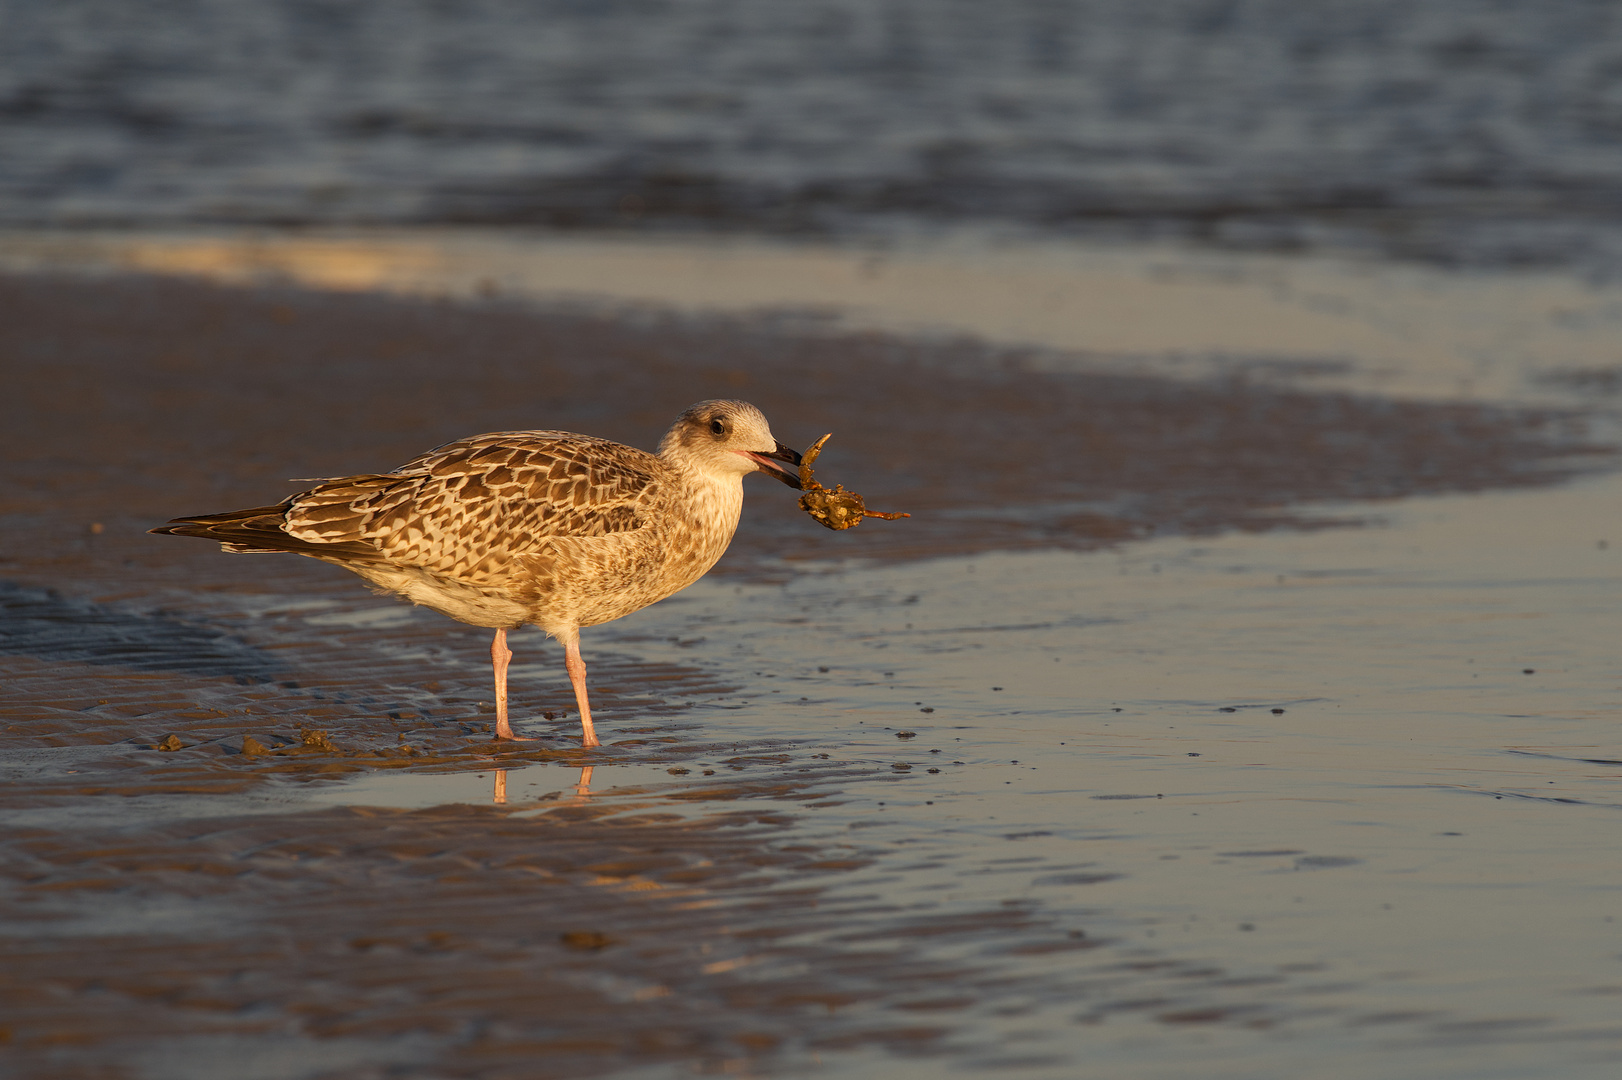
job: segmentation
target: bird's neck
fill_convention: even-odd
[[[724,550],[740,520],[743,495],[742,476],[737,474],[718,475],[697,469],[687,462],[667,459],[685,493],[685,497],[676,501],[693,526],[703,534],[719,535],[720,550]]]

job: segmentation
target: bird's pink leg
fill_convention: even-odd
[[[573,687],[581,717],[582,729],[582,745],[587,747],[601,745],[595,734],[588,700],[586,681],[586,667],[579,651],[578,637],[565,643],[566,651],[566,665]]]
[[[496,727],[494,735],[495,739],[515,739],[509,723],[507,703],[507,669],[512,653],[506,643],[506,630],[502,628],[496,630],[491,646],[491,654],[494,677],[497,716]]]

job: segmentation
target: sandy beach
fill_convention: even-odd
[[[1201,300],[1175,286],[1210,270],[1194,255],[1153,303],[1180,343],[1086,346],[1084,317],[1032,339],[929,321],[893,297],[811,310],[541,286],[548,262],[437,235],[417,242],[449,254],[403,281],[316,281],[287,240],[151,237],[172,265],[138,266],[116,245],[12,240],[0,286],[0,353],[7,365],[0,616],[5,755],[0,1056],[21,1077],[470,1077],[740,1075],[1131,1077],[1610,1076],[1619,1058],[1616,872],[1603,857],[1616,820],[1617,477],[1606,369],[1590,361],[1595,327],[1540,329],[1566,368],[1482,361],[1499,394],[1436,394],[1474,353],[1433,334],[1406,382],[1386,380],[1372,345],[1329,372],[1302,365],[1288,325],[1236,365],[1219,326],[1199,351]],[[586,635],[602,749],[581,751],[560,650],[533,631],[514,636],[514,722],[538,742],[493,745],[485,633],[369,594],[344,572],[291,557],[234,556],[144,530],[173,516],[271,502],[300,478],[375,470],[474,431],[563,427],[650,447],[681,407],[709,395],[753,400],[794,445],[835,432],[820,472],[914,518],[835,535],[814,526],[777,485],[749,484],[742,530],[717,571],[674,599]],[[774,248],[776,287],[862,252]],[[893,272],[973,281],[977,263],[935,254]],[[1434,272],[1457,312],[1507,286]],[[1371,309],[1388,286],[1354,265],[1332,280]],[[1107,250],[1123,295],[1149,281]],[[1536,284],[1610,311],[1603,290]]]

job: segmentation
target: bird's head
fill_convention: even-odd
[[[661,442],[660,455],[668,461],[679,461],[713,476],[738,476],[757,471],[767,473],[793,488],[800,489],[798,469],[802,455],[775,439],[763,414],[752,404],[733,400],[706,400],[689,407],[678,419]]]

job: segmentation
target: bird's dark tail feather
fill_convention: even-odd
[[[314,543],[291,536],[284,531],[285,515],[292,503],[285,502],[276,505],[174,519],[165,525],[149,530],[153,534],[191,536],[219,542],[225,551],[235,553],[266,553],[289,552],[340,562],[371,561],[378,559],[378,550],[370,545],[356,542]]]

